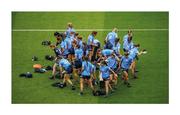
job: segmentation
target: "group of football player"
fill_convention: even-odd
[[[120,44],[120,39],[118,36],[118,28],[113,28],[111,32],[109,32],[104,40],[104,44],[101,44],[99,40],[95,36],[99,33],[96,31],[92,31],[88,37],[86,42],[82,36],[77,33],[73,27],[73,23],[68,23],[67,28],[65,32],[55,32],[54,35],[56,39],[56,44],[51,44],[50,46],[55,53],[56,57],[53,67],[52,75],[49,79],[56,79],[56,74],[58,70],[61,79],[63,79],[62,84],[65,86],[70,84],[73,90],[78,84],[80,87],[80,95],[83,95],[83,91],[85,83],[91,88],[94,93],[97,90],[96,85],[100,82],[104,84],[105,97],[107,97],[109,93],[117,89],[118,80],[122,80],[127,87],[131,87],[129,80],[129,74],[130,72],[135,80],[137,77],[136,72],[137,74],[136,65],[136,59],[138,59],[138,55],[140,55],[144,52],[138,50],[140,46],[139,44],[133,44],[133,34],[131,30],[128,30],[127,34],[123,38],[122,44]],[[121,54],[120,51],[121,47],[123,50]],[[127,71],[131,70],[131,72]]]

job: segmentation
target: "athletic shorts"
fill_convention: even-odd
[[[77,69],[82,67],[82,61],[80,60],[75,60],[74,65],[75,68]]]
[[[125,71],[128,73],[128,69],[122,68],[121,67],[122,72]]]
[[[71,74],[73,71],[73,70],[72,66],[70,66],[65,70],[67,74]]]
[[[85,79],[89,80],[90,78],[90,76],[83,75],[79,76],[84,79]]]
[[[118,67],[114,68],[110,68],[115,72],[116,72],[118,68]]]
[[[111,79],[109,77],[107,78],[103,78],[103,81],[107,81]]]
[[[92,51],[92,45],[88,45],[88,50],[91,51]]]
[[[129,51],[123,48],[124,53],[125,52],[127,52]]]
[[[74,48],[73,47],[69,49],[68,50],[69,54],[75,54]]]
[[[120,71],[120,70],[118,67],[114,69],[113,70],[117,75]]]
[[[112,44],[108,41],[105,46],[107,50],[108,49],[112,49],[113,48],[113,44]]]

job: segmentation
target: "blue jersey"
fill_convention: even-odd
[[[82,64],[82,68],[84,68],[82,71],[81,75],[86,76],[90,76],[91,72],[91,66],[92,66],[90,62],[86,61],[83,61]]]
[[[110,56],[114,51],[110,49],[103,49],[101,52],[103,56]]]
[[[125,69],[129,69],[130,66],[132,62],[132,59],[129,57],[122,56],[121,61],[121,67]]]
[[[123,43],[128,41],[128,34],[126,34],[123,38]]]
[[[79,48],[80,49],[75,49],[75,58],[79,60],[82,60],[83,54],[83,50]]]
[[[78,45],[79,45],[82,50],[83,48],[83,44],[82,40],[77,40],[79,39],[76,40]]]
[[[139,52],[137,47],[132,48],[129,52],[129,57],[133,59],[134,60]]]
[[[108,67],[113,68],[111,69],[115,69],[116,68],[118,63],[115,57],[108,57],[107,59],[107,63]]]
[[[63,50],[62,54],[63,52],[63,55],[67,55],[69,53],[68,50],[67,42],[64,40],[63,40],[60,45],[60,46]]]
[[[65,37],[67,38],[63,41],[65,41],[67,45],[67,49],[71,49],[72,47],[72,39],[69,37]]]
[[[71,43],[74,39],[75,41],[75,39],[74,35],[71,35],[69,36]]]
[[[88,48],[85,48],[84,44],[82,49],[83,51],[83,56],[88,56],[89,52]]]
[[[71,32],[74,32],[75,34],[75,30],[72,28],[68,27],[65,33],[67,37],[69,37]]]
[[[108,33],[107,37],[106,37],[109,42],[114,46],[115,44],[115,40],[118,36],[116,32],[112,32]]]
[[[91,33],[88,37],[87,45],[92,45],[90,44],[94,42],[94,37]]]
[[[102,74],[102,78],[106,79],[110,77],[110,68],[107,66],[100,66],[100,71]]]
[[[66,44],[64,40],[63,40],[60,45],[60,49],[61,48],[65,49]]]
[[[59,67],[63,67],[65,70],[69,70],[68,69],[71,65],[69,61],[68,60],[63,58],[63,60],[62,58],[59,62]]]
[[[131,41],[132,42],[125,41],[123,44],[123,49],[127,50],[128,51],[132,49],[133,47],[133,42]]]
[[[116,54],[120,54],[120,47],[121,47],[120,43],[117,43],[113,48],[113,49]]]

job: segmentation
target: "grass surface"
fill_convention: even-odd
[[[55,88],[50,85],[55,82],[48,79],[52,72],[41,74],[34,73],[32,79],[19,78],[19,74],[29,71],[33,72],[32,66],[35,62],[30,61],[33,55],[38,56],[39,60],[37,63],[39,63],[45,66],[54,64],[52,62],[44,60],[44,56],[48,54],[53,55],[53,52],[47,47],[42,46],[41,43],[44,40],[50,40],[54,42],[53,32],[28,32],[12,31],[12,103],[168,103],[169,98],[168,89],[168,62],[168,31],[134,31],[134,36],[133,41],[136,43],[140,43],[142,48],[144,48],[149,52],[145,55],[141,56],[138,62],[137,67],[140,72],[138,73],[139,79],[135,80],[130,77],[130,81],[133,87],[129,88],[125,87],[119,80],[118,89],[111,96],[107,98],[99,97],[94,97],[89,89],[90,88],[85,88],[85,96],[79,96],[79,86],[77,86],[77,90],[73,91],[68,87],[61,89]],[[134,28],[149,29],[168,29],[168,12],[12,12],[12,29],[65,29],[67,22],[73,22],[75,28],[80,29],[104,29],[109,29],[116,27],[122,29]],[[98,32],[97,37],[102,43],[108,32]],[[90,32],[79,32],[83,37],[85,41]],[[122,37],[127,33],[125,32],[119,31],[118,34],[122,42]]]

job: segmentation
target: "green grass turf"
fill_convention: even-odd
[[[134,31],[134,37],[133,41],[136,43],[140,43],[142,48],[147,49],[148,53],[145,55],[141,56],[138,62],[137,67],[140,72],[138,73],[139,79],[135,80],[130,77],[130,81],[133,87],[129,88],[125,87],[120,80],[118,84],[118,88],[109,98],[98,97],[94,97],[91,92],[89,88],[85,88],[85,95],[81,96],[78,95],[79,91],[79,86],[77,86],[77,90],[73,91],[68,87],[61,89],[55,88],[50,85],[55,82],[48,79],[51,74],[51,72],[40,74],[35,73],[33,79],[27,79],[18,77],[19,74],[28,71],[33,72],[32,65],[35,63],[39,63],[43,65],[52,65],[54,62],[46,61],[44,58],[45,55],[49,54],[53,55],[53,52],[47,47],[42,46],[41,43],[44,40],[50,40],[54,42],[53,32],[17,32],[13,31],[12,34],[12,103],[169,103],[168,78],[168,31],[141,31],[143,32]],[[12,12],[12,29],[65,29],[67,22],[73,22],[75,28],[81,29],[83,28],[90,29],[94,28],[107,29],[115,27],[124,29],[131,28],[140,28],[144,29],[159,28],[168,28],[168,12],[92,12],[38,12]],[[103,43],[103,39],[104,39],[108,32],[98,32],[97,38]],[[78,32],[83,36],[84,40],[88,38],[89,32]],[[38,62],[32,62],[30,58],[34,55],[38,56],[39,60]],[[122,37],[127,33],[120,31],[118,33],[122,42]]]

